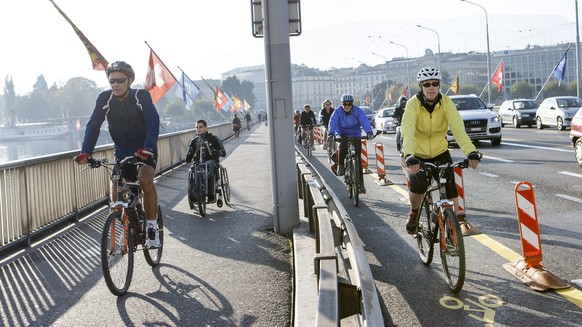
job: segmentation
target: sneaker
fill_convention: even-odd
[[[418,224],[418,212],[409,211],[408,217],[406,225],[406,229],[409,235],[410,234],[414,234],[417,232]]]
[[[148,231],[147,230],[148,238],[145,245],[147,249],[156,249],[161,247],[160,241],[159,238],[159,234],[157,230],[154,226],[153,224],[149,224]]]
[[[361,194],[365,194],[366,193],[366,189],[364,183],[361,183],[360,186],[359,190]]]
[[[338,165],[338,170],[337,168],[338,174],[338,176],[343,176],[345,173],[345,169],[344,165],[340,165],[342,164]]]

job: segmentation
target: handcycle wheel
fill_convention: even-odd
[[[230,203],[230,190],[228,174],[226,167],[221,166],[220,173],[221,184],[222,192],[224,199],[225,203],[228,204]]]
[[[130,285],[133,273],[134,263],[133,240],[131,236],[131,228],[126,216],[122,219],[126,221],[125,225],[122,220],[121,212],[115,211],[110,214],[106,220],[102,233],[101,246],[101,264],[104,278],[107,286],[111,293],[118,296],[122,295],[126,293]]]
[[[147,249],[144,245],[143,249],[145,258],[148,264],[153,267],[157,266],[160,262],[162,255],[164,242],[163,231],[164,231],[163,226],[163,218],[160,206],[158,204],[157,216],[158,234],[160,243],[160,247],[155,249]]]
[[[419,254],[422,262],[427,266],[431,264],[434,252],[434,244],[436,233],[436,223],[431,220],[431,202],[427,194],[425,194],[418,212],[419,224],[417,232],[414,237],[416,238]]]
[[[199,212],[202,217],[205,217],[206,213],[206,199],[205,180],[205,176],[202,174],[198,174],[196,198],[196,200]]]
[[[353,198],[354,204],[357,208],[359,206],[359,202],[360,184],[361,183],[360,179],[360,175],[359,173],[360,169],[359,158],[356,158],[351,160],[352,166],[352,174],[353,188],[352,186],[353,194]]]
[[[464,241],[460,225],[455,213],[452,208],[445,208],[442,212],[442,219],[444,231],[440,236],[441,238],[441,258],[443,269],[449,289],[455,293],[459,292],[462,288],[464,283],[466,267]]]

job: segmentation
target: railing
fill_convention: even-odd
[[[76,220],[83,213],[108,202],[110,190],[108,177],[103,171],[88,169],[81,172],[81,168],[73,162],[73,157],[78,154],[78,150],[18,161],[0,165],[0,252],[22,244],[30,245],[34,236],[45,232],[58,224],[68,223],[72,219]],[[197,133],[193,130],[160,135],[158,142],[158,158],[156,174],[161,174],[181,163],[186,154],[188,141]],[[227,123],[209,127],[209,131],[224,140],[232,135],[232,124]],[[92,156],[98,158],[105,157],[113,158],[113,145],[104,145],[96,148]]]
[[[297,163],[297,173],[299,198],[303,200],[303,207],[304,215],[309,219],[309,231],[315,234],[315,242],[314,265],[318,288],[317,299],[316,326],[340,326],[340,321],[345,318],[352,317],[352,323],[362,326],[383,326],[384,324],[378,297],[371,271],[362,243],[348,214],[335,194],[318,173],[300,153],[296,151],[301,157]]]

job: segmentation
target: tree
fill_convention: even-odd
[[[558,82],[554,80],[552,80],[547,83],[542,91],[543,97],[544,98],[556,96],[560,96],[567,95],[567,88],[565,84],[565,82],[558,86]]]
[[[533,86],[530,84],[524,81],[518,81],[511,86],[511,97],[514,98],[525,98],[527,99],[532,98],[536,95],[533,94]]]
[[[94,107],[96,98],[100,91],[97,87],[94,81],[81,77],[76,77],[71,79],[61,88],[52,87],[49,91],[49,102],[53,103],[57,109],[58,115],[63,118],[86,117],[90,115]]]
[[[254,87],[254,83],[247,80],[240,81],[236,76],[231,76],[222,81],[222,90],[229,94],[229,96],[236,96],[243,100],[243,99],[247,101],[251,107],[254,107],[256,100],[253,91]]]
[[[479,95],[479,90],[472,84],[463,84],[459,83],[461,84],[459,88],[459,94],[464,95],[474,94]]]
[[[10,75],[5,75],[4,97],[6,108],[6,122],[5,126],[12,127],[16,124],[16,118],[17,118],[15,109],[16,99],[15,89],[13,81]]]

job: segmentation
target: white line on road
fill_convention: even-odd
[[[480,172],[479,174],[489,177],[496,178],[500,176],[490,173],[484,172]]]
[[[582,174],[573,173],[565,171],[560,171],[562,172],[558,172],[558,173],[571,176],[575,177],[582,178]]]
[[[502,158],[495,157],[488,155],[484,155],[483,158],[486,159],[498,160],[497,161],[512,163],[516,161],[506,159],[502,159]]]
[[[504,141],[503,144],[506,145],[514,146],[519,147],[532,148],[548,150],[554,151],[565,152],[572,152],[572,150],[570,149],[562,149],[549,147],[537,146],[521,144],[513,143],[509,143]]]
[[[582,199],[580,198],[575,197],[563,194],[555,194],[556,196],[569,200],[582,204]]]

